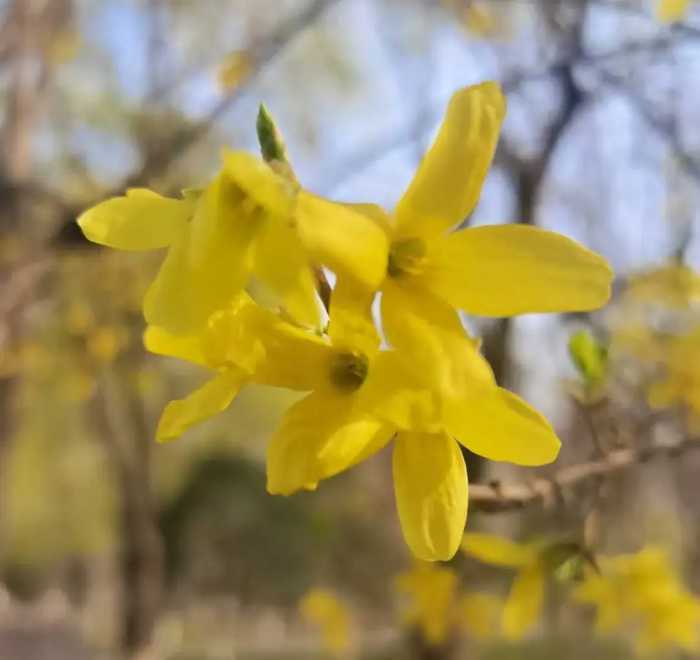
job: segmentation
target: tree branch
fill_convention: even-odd
[[[537,504],[547,507],[558,501],[565,490],[577,487],[594,481],[602,477],[607,477],[660,456],[675,457],[690,451],[700,449],[700,438],[691,438],[675,442],[665,442],[657,441],[643,448],[629,448],[616,450],[609,453],[602,459],[569,466],[561,469],[550,478],[538,478],[529,483],[515,484],[502,484],[496,481],[489,484],[469,484],[469,499],[471,507],[483,512],[496,513],[516,510]]]

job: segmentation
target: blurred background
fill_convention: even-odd
[[[277,118],[297,174],[307,189],[339,199],[395,205],[434,134],[452,91],[489,78],[501,81],[510,105],[498,151],[471,224],[521,222],[561,231],[607,256],[617,273],[612,305],[596,315],[534,316],[486,322],[468,319],[501,383],[521,393],[552,419],[565,445],[557,465],[537,471],[469,460],[471,482],[481,484],[484,497],[585,462],[605,463],[613,452],[636,450],[628,469],[584,479],[519,508],[484,506],[476,488],[468,526],[516,538],[555,534],[598,553],[632,552],[652,542],[665,547],[690,591],[700,592],[699,452],[685,451],[700,427],[700,341],[684,340],[700,327],[700,2],[642,0],[5,0],[0,1],[0,659],[7,660],[173,659],[178,660],[353,658],[633,658],[634,632],[594,637],[591,615],[554,596],[526,641],[503,641],[496,633],[477,643],[475,636],[429,645],[405,619],[394,577],[413,566],[398,529],[387,452],[312,492],[285,498],[265,494],[264,445],[292,394],[250,387],[225,414],[163,447],[152,439],[164,403],[187,393],[205,377],[196,368],[143,351],[141,298],[162,256],[105,250],[83,240],[74,219],[84,209],[135,184],[173,195],[207,181],[217,171],[221,146],[257,151],[254,120],[261,100]],[[504,595],[510,577],[460,556],[451,568],[466,587]],[[606,362],[597,375],[577,370],[566,351],[570,335],[589,328]],[[328,598],[300,610],[300,598],[320,586]],[[662,652],[647,657],[700,657]]]

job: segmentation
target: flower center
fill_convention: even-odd
[[[425,263],[427,250],[425,242],[419,238],[409,238],[392,243],[389,252],[387,270],[387,274],[394,278],[409,274],[415,275],[421,272]]]
[[[344,391],[351,392],[357,390],[364,382],[367,376],[369,363],[367,358],[364,354],[355,352],[343,352],[335,355],[331,364],[330,375],[331,382],[338,388]]]

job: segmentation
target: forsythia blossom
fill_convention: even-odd
[[[396,576],[394,583],[396,591],[405,599],[403,605],[403,619],[406,624],[417,627],[421,634],[429,644],[438,645],[445,643],[452,634],[459,630],[481,640],[496,635],[496,620],[502,605],[496,597],[486,593],[472,592],[460,594],[458,578],[454,571],[445,567],[438,567],[433,564],[418,562],[412,569]]]
[[[149,325],[145,340],[148,350],[185,359],[211,369],[212,378],[187,398],[169,403],[156,431],[159,440],[173,439],[194,424],[225,409],[245,383],[254,382],[308,393],[287,411],[268,448],[268,491],[285,494],[316,487],[318,482],[357,464],[393,440],[393,469],[397,506],[404,535],[415,556],[427,560],[451,558],[459,546],[467,515],[467,474],[460,444],[488,459],[532,466],[554,461],[561,444],[546,420],[519,398],[497,386],[491,369],[461,324],[457,309],[496,317],[528,312],[590,310],[607,302],[612,274],[605,260],[566,237],[529,226],[492,226],[451,231],[472,212],[495,149],[506,104],[496,82],[458,90],[450,102],[441,130],[392,216],[371,204],[338,204],[314,195],[298,186],[285,159],[265,162],[241,152],[225,152],[222,171],[201,191],[186,192],[181,200],[166,199],[146,190],[136,190],[86,211],[78,221],[88,239],[122,249],[168,248],[167,256],[146,296],[144,312]],[[337,283],[331,294],[328,327],[321,330],[315,275],[322,265],[335,272]],[[277,310],[263,308],[245,290],[253,278],[275,296]],[[378,291],[386,346],[382,346],[370,308]],[[267,137],[275,141],[275,131],[266,115]],[[285,153],[267,144],[266,153]]]
[[[596,627],[604,635],[616,630],[634,629],[640,650],[650,652],[675,646],[693,654],[700,650],[700,599],[686,590],[665,553],[658,548],[647,547],[635,554],[599,558],[600,572],[589,571],[584,580],[575,590],[573,594],[575,600],[593,605],[597,611]]]

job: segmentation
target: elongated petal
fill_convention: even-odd
[[[403,533],[407,543],[415,556],[426,561],[447,560],[453,557],[459,546],[466,522],[468,490],[466,468],[462,454],[456,442],[445,434],[402,433],[396,437],[393,456],[393,469],[396,500]]]
[[[320,302],[316,293],[315,279],[306,256],[294,229],[289,223],[273,216],[266,224],[257,240],[255,258],[254,274],[270,289],[290,316],[303,325],[315,328],[320,327]]]
[[[424,382],[432,387],[436,394],[445,397],[464,396],[476,388],[493,387],[495,382],[490,367],[478,350],[478,344],[466,333],[456,312],[443,302],[428,292],[417,287],[387,282],[384,287],[381,304],[382,326],[390,345],[409,356],[423,376]]]
[[[315,489],[319,481],[339,473],[362,461],[383,447],[391,438],[394,430],[375,418],[353,414],[351,395],[336,396],[326,391],[316,391],[292,406],[286,414],[281,425],[272,438],[267,453],[267,489],[272,494],[290,494],[301,489]]]
[[[111,247],[126,250],[149,250],[168,246],[183,230],[193,211],[193,203],[189,200],[181,200],[165,198],[147,189],[130,189],[125,196],[112,198],[100,203],[81,214],[77,221],[84,234],[90,241]]]
[[[385,233],[376,222],[363,213],[354,211],[344,205],[332,202],[302,190],[298,195],[296,213],[296,225],[302,242],[313,262],[327,266],[339,277],[351,278],[371,289],[376,289],[386,273],[388,249],[388,241]]]
[[[462,399],[451,399],[445,409],[445,421],[447,429],[469,450],[490,460],[505,461],[524,466],[536,466],[550,463],[556,459],[561,443],[545,418],[516,395],[501,388],[493,388]]]
[[[171,401],[166,407],[160,419],[156,435],[157,442],[163,442],[177,438],[192,426],[209,418],[225,410],[236,396],[247,376],[238,370],[231,369],[221,373],[185,398],[179,400]]]
[[[486,533],[471,533],[465,533],[462,544],[462,551],[488,564],[506,567],[520,568],[532,563],[537,555],[536,549],[528,544],[516,543],[504,537]]]
[[[369,357],[375,354],[379,348],[380,338],[375,325],[372,313],[372,304],[375,293],[360,285],[355,281],[348,278],[337,279],[336,284],[332,291],[328,332],[334,347],[354,351],[360,351]]]
[[[565,236],[534,227],[519,225],[467,228],[444,237],[431,245],[430,267],[421,277],[421,283],[453,306],[474,314],[488,316],[505,316],[534,312],[581,311],[595,309],[605,304],[609,298],[613,273],[604,259]]]
[[[210,366],[202,350],[200,337],[188,335],[174,335],[162,328],[155,326],[148,326],[143,337],[145,348],[152,353],[182,359],[203,366]]]
[[[449,103],[443,123],[435,141],[421,163],[410,185],[397,206],[397,235],[401,237],[424,236],[435,236],[460,223],[471,213],[477,203],[482,185],[494,154],[502,121],[505,114],[505,100],[497,83],[488,82],[464,88],[455,93]]]
[[[541,614],[544,594],[544,575],[541,566],[537,563],[533,563],[518,574],[514,581],[504,607],[502,619],[503,634],[509,639],[520,639],[536,624]]]
[[[258,218],[246,215],[238,204],[239,200],[221,177],[217,177],[199,199],[194,217],[185,230],[173,243],[157,276],[147,292],[144,302],[144,314],[149,324],[160,326],[176,334],[192,334],[200,331],[214,311],[225,307],[247,282],[251,268],[252,245],[259,228]]]

